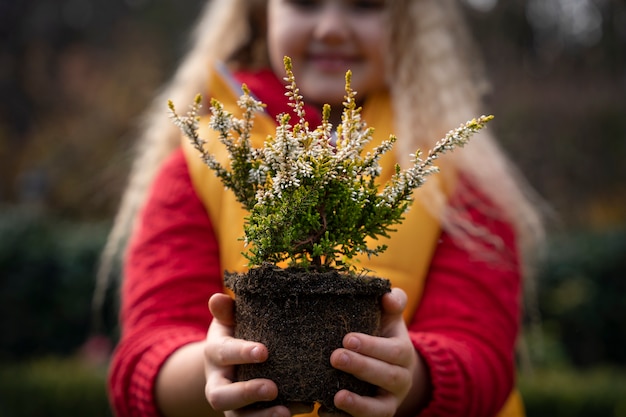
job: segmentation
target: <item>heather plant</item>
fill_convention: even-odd
[[[438,172],[435,162],[442,154],[465,145],[473,134],[484,127],[493,116],[485,116],[469,121],[444,136],[424,158],[420,149],[411,155],[411,166],[403,170],[397,164],[391,179],[384,185],[377,181],[381,174],[380,158],[393,147],[397,137],[392,135],[369,153],[364,148],[372,139],[374,130],[361,119],[361,109],[356,102],[356,92],[351,89],[351,71],[346,72],[345,93],[341,122],[334,133],[330,121],[330,105],[323,105],[321,124],[313,129],[306,120],[303,99],[296,84],[290,59],[285,56],[286,92],[297,119],[285,113],[278,116],[275,135],[268,137],[262,148],[253,148],[250,140],[256,112],[263,110],[264,104],[254,98],[246,86],[242,85],[243,95],[237,100],[243,116],[237,117],[225,110],[223,105],[213,98],[209,126],[219,133],[219,140],[227,149],[230,159],[228,168],[204,149],[205,141],[198,133],[202,98],[199,94],[185,116],[179,116],[171,100],[169,104],[172,119],[199,152],[204,162],[220,179],[249,213],[245,220],[243,239],[247,248],[245,255],[251,267],[267,263],[277,264],[286,260],[290,266],[309,268],[350,270],[354,268],[354,257],[360,254],[376,255],[387,249],[383,243],[369,246],[368,241],[375,242],[381,237],[389,237],[394,225],[401,223],[412,202],[413,191],[424,184],[428,176]]]

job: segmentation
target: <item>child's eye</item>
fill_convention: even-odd
[[[384,8],[386,4],[386,0],[353,0],[350,2],[352,8],[359,10],[380,10]]]
[[[345,6],[349,7],[356,10],[379,10],[385,7],[386,0],[344,0],[343,2]],[[286,0],[286,3],[296,6],[304,8],[312,8],[320,6],[326,1],[324,0]]]
[[[299,7],[304,8],[310,8],[315,7],[321,4],[323,0],[286,0],[286,3]]]

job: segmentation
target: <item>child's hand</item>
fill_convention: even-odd
[[[346,390],[339,391],[335,396],[335,406],[353,416],[367,416],[371,417],[396,415],[412,387],[418,397],[424,397],[426,389],[422,379],[426,377],[418,355],[410,339],[401,314],[406,304],[406,294],[402,290],[395,288],[383,297],[383,314],[381,338],[358,333],[349,333],[343,340],[343,348],[335,350],[331,356],[331,364],[336,368],[342,370],[379,387],[377,397],[362,397]]]
[[[261,362],[265,361],[268,356],[267,348],[262,344],[233,338],[234,314],[234,301],[226,294],[214,294],[209,301],[209,308],[214,317],[208,331],[205,348],[205,372],[206,378],[205,395],[213,410],[226,412],[230,416],[236,416],[244,414],[241,408],[259,401],[266,401],[275,399],[278,393],[277,386],[271,380],[263,379],[257,379],[241,382],[234,382],[234,365],[239,364]],[[245,411],[246,416],[283,416],[288,417],[292,415],[286,407],[273,407],[263,410]]]

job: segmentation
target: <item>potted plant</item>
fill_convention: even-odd
[[[374,395],[376,387],[330,366],[329,359],[331,352],[340,347],[344,336],[350,332],[377,334],[381,317],[380,298],[391,289],[387,279],[372,276],[355,264],[355,257],[360,254],[375,256],[387,248],[383,245],[369,247],[368,241],[388,236],[412,202],[412,193],[438,168],[433,164],[441,154],[465,143],[493,117],[489,116],[473,120],[450,132],[423,159],[420,150],[412,157],[412,166],[403,170],[398,166],[387,184],[377,182],[381,172],[378,162],[383,154],[391,150],[396,139],[392,136],[369,153],[364,152],[365,145],[372,139],[373,129],[362,120],[351,85],[351,72],[346,73],[345,98],[341,124],[336,127],[336,136],[329,121],[330,105],[322,108],[322,124],[313,129],[305,122],[304,103],[297,87],[289,58],[285,57],[286,93],[298,119],[292,124],[291,115],[280,114],[275,135],[267,138],[262,148],[253,148],[249,139],[256,111],[263,111],[264,105],[253,97],[245,85],[238,103],[243,113],[240,118],[228,113],[220,102],[212,99],[210,127],[219,133],[219,139],[229,152],[229,166],[225,166],[204,149],[205,142],[198,134],[201,97],[197,97],[186,116],[179,116],[170,101],[169,106],[173,120],[197,149],[205,163],[235,195],[248,213],[244,223],[244,239],[250,270],[245,273],[225,273],[225,285],[235,293],[236,322],[235,337],[265,343],[270,357],[265,363],[238,366],[237,379],[269,378],[278,384],[279,395],[276,400],[259,406],[297,403],[312,404],[317,401],[325,409],[334,411],[333,399],[336,392],[344,388],[362,395]]]

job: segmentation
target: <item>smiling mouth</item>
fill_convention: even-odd
[[[309,62],[317,69],[326,72],[340,72],[344,73],[355,65],[357,61],[354,57],[344,55],[328,54],[313,54],[308,57]]]

